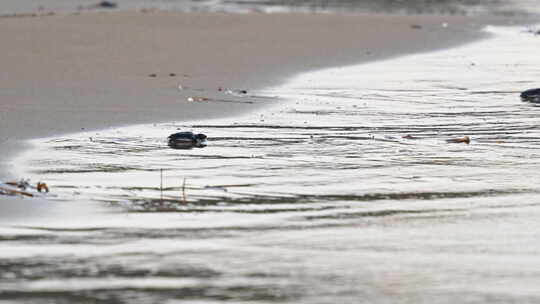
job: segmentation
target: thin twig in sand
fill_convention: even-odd
[[[163,202],[163,169],[160,169],[160,200],[162,204]]]
[[[186,182],[186,178],[184,178],[182,188],[183,203],[186,204],[187,204],[185,189]]]

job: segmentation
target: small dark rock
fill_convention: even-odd
[[[207,136],[201,133],[195,134],[192,132],[180,132],[172,134],[168,137],[168,147],[175,149],[183,149],[202,148],[206,146],[206,142]]]
[[[534,88],[536,89],[531,89],[524,91],[520,94],[520,96],[523,101],[534,102],[540,102],[540,88]]]
[[[170,77],[174,77],[177,75],[174,73],[170,73],[169,75]]]
[[[149,74],[148,77],[152,77],[153,78],[157,77],[157,74],[153,73],[154,74]]]
[[[411,27],[413,29],[422,29],[422,26],[417,24],[412,24]]]

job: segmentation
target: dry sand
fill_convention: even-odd
[[[16,18],[0,18],[0,68],[0,180],[20,177],[10,175],[10,158],[21,148],[25,139],[92,129],[100,129],[129,124],[200,119],[233,114],[252,109],[258,105],[218,103],[189,103],[185,92],[177,90],[178,83],[203,89],[202,96],[212,96],[219,86],[252,90],[278,84],[296,73],[326,67],[344,65],[453,46],[482,37],[480,30],[486,24],[511,22],[503,19],[483,19],[466,17],[362,15],[351,16],[320,14],[206,14],[163,12],[142,13],[138,12],[105,12],[77,15],[64,15]]]

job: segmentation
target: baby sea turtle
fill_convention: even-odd
[[[168,137],[168,146],[174,149],[190,149],[196,147],[201,148],[206,146],[206,140],[207,136],[204,134],[195,134],[192,132],[180,132],[172,134]]]
[[[523,101],[536,102],[540,102],[540,88],[535,88],[537,89],[531,89],[524,91],[520,94],[520,96]]]

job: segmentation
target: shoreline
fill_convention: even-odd
[[[6,30],[0,36],[6,43],[6,52],[0,62],[5,68],[0,74],[0,97],[3,114],[0,121],[1,152],[9,160],[24,148],[26,140],[35,138],[144,123],[204,119],[231,116],[255,109],[259,105],[242,105],[218,103],[188,103],[188,92],[178,91],[178,84],[196,87],[206,97],[215,97],[217,87],[226,87],[256,90],[281,84],[297,74],[325,68],[351,65],[458,46],[488,36],[480,30],[488,24],[509,24],[516,20],[501,17],[479,18],[456,16],[347,15],[307,14],[243,14],[156,12],[148,13],[124,11],[87,13],[80,15],[61,15],[0,19],[0,23]],[[9,164],[5,159],[0,165],[0,179],[19,178],[10,176]]]

